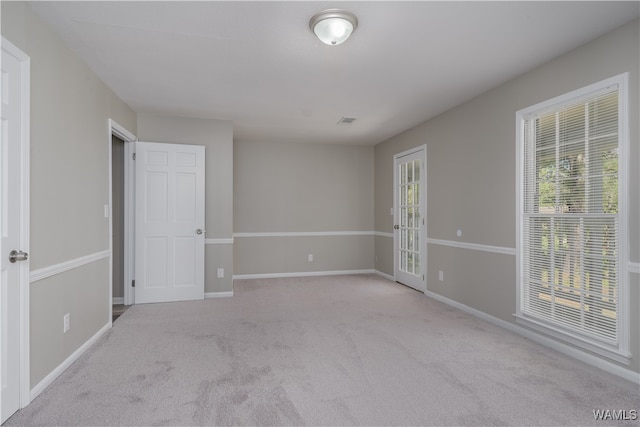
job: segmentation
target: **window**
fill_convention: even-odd
[[[624,363],[628,363],[628,294],[626,284],[626,219],[625,202],[627,145],[626,136],[626,75],[622,75],[520,111],[517,115],[518,137],[518,284],[517,319],[530,326]]]

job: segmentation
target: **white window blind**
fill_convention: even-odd
[[[522,116],[520,220],[519,250],[520,254],[518,314],[539,323],[612,348],[617,348],[620,341],[620,227],[619,188],[620,182],[619,85],[614,84],[552,106],[528,112]]]

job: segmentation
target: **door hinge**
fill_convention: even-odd
[[[132,155],[132,159],[135,160],[136,160],[136,155],[135,151]]]
[[[135,280],[132,280],[131,286],[134,287],[135,287]]]

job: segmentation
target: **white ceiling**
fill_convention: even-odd
[[[231,1],[227,2],[35,2],[30,5],[119,97],[138,113],[233,120],[234,140],[375,144],[408,129],[638,17],[640,2],[398,2]],[[317,12],[337,6],[356,13],[360,24],[347,43],[331,47],[320,43],[308,27],[309,19]],[[352,125],[337,125],[342,116],[358,118]]]

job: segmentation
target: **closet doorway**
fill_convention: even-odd
[[[109,138],[109,207],[108,211],[111,258],[111,279],[109,305],[112,321],[118,318],[130,304],[134,304],[133,287],[133,202],[133,147],[137,137],[110,118],[109,123]]]
[[[112,272],[112,321],[114,321],[123,313],[127,306],[124,305],[124,283],[125,279],[124,270],[124,253],[125,239],[124,228],[125,212],[124,208],[125,196],[125,183],[124,179],[125,163],[125,142],[116,135],[112,135],[112,142],[111,146],[112,158],[111,182],[112,188]]]

